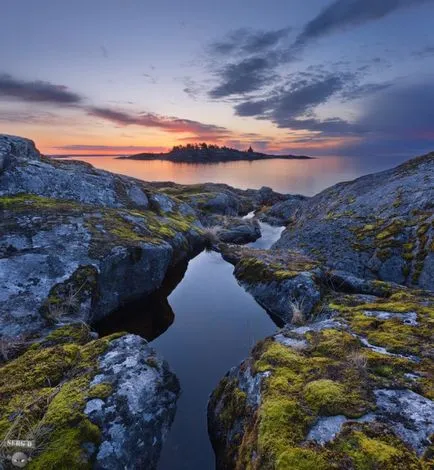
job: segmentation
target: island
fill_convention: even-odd
[[[214,163],[234,161],[251,161],[271,159],[310,159],[313,157],[292,155],[272,155],[254,151],[252,147],[245,151],[232,148],[204,143],[198,144],[191,144],[175,146],[168,152],[162,153],[141,153],[128,156],[117,157],[120,159],[145,160],[164,160],[183,163]]]

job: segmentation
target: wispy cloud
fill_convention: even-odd
[[[213,71],[218,83],[209,91],[209,96],[214,99],[236,97],[255,92],[259,92],[272,84],[277,84],[282,78],[278,71],[281,67],[291,63],[300,56],[303,50],[316,40],[336,32],[377,20],[387,16],[395,11],[434,2],[434,0],[336,0],[322,10],[310,21],[305,25],[292,43],[288,43],[289,28],[279,30],[263,31],[256,32],[242,29],[234,31],[221,41],[212,43],[209,49],[212,56],[226,58],[225,62],[217,61],[218,66]]]
[[[299,47],[304,46],[311,41],[346,28],[363,24],[372,21],[380,19],[392,13],[397,10],[432,2],[434,0],[336,0],[321,11],[316,17],[309,21],[298,36],[294,44],[295,47]]]
[[[34,102],[49,103],[57,105],[75,105],[81,103],[83,99],[80,95],[69,90],[66,86],[53,84],[45,81],[27,81],[17,79],[7,74],[0,74],[0,98],[15,99],[24,102]]]
[[[220,98],[243,94],[259,90],[274,81],[276,77],[273,73],[277,61],[277,57],[273,55],[266,55],[262,57],[254,57],[245,59],[240,62],[227,64],[217,73],[220,83],[209,92],[210,97],[215,99]]]
[[[424,58],[430,57],[434,57],[434,46],[428,46],[414,52],[413,55],[415,57],[423,59]]]
[[[366,98],[389,87],[391,83],[360,83],[361,74],[357,72],[351,72],[325,71],[321,66],[303,72],[290,75],[282,85],[277,86],[262,99],[247,99],[235,105],[235,112],[238,116],[249,117],[254,117],[258,119],[272,121],[277,127],[295,130],[302,130],[329,135],[363,133],[363,128],[338,117],[319,119],[315,114],[315,108],[328,102],[331,98],[341,101],[345,101]]]
[[[267,31],[257,31],[243,28],[230,32],[227,37],[220,41],[215,42],[210,45],[210,52],[223,55],[240,53],[247,54],[255,54],[266,51],[278,45],[287,38],[292,28],[283,28],[283,29]]]
[[[190,133],[198,135],[208,135],[219,136],[228,134],[230,132],[226,128],[210,124],[206,124],[196,121],[187,119],[183,119],[175,117],[162,116],[151,113],[134,114],[121,110],[116,110],[104,107],[88,107],[87,112],[89,115],[107,120],[123,126],[134,125],[153,128],[158,128],[171,133]]]
[[[118,153],[159,152],[164,151],[164,147],[149,146],[119,145],[98,145],[76,144],[68,145],[53,147],[52,149],[61,151],[74,152],[97,152]]]

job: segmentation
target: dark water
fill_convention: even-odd
[[[140,335],[150,340],[152,345],[168,362],[180,381],[181,391],[174,423],[161,455],[159,470],[210,470],[214,468],[214,455],[208,438],[206,409],[209,395],[229,369],[243,360],[256,342],[273,333],[277,327],[269,316],[237,282],[233,274],[233,266],[223,260],[219,253],[203,252],[187,264],[178,266],[171,274],[162,289],[150,298],[130,305],[96,326],[100,334],[107,334],[115,331],[124,330]],[[267,248],[279,237],[281,229],[263,225],[263,238],[251,245]]]

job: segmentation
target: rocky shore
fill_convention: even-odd
[[[172,268],[182,265],[206,247],[220,251],[225,260],[233,264],[236,279],[284,328],[255,345],[249,357],[231,369],[212,393],[208,407],[208,428],[216,456],[217,470],[429,469],[434,463],[433,345],[434,292],[434,154],[416,158],[395,169],[332,187],[312,198],[274,193],[270,188],[243,191],[223,184],[181,185],[173,183],[150,183],[96,169],[85,163],[45,158],[27,139],[0,135],[0,457],[7,462],[12,450],[3,444],[9,439],[35,439],[28,468],[155,469],[176,411],[179,384],[169,365],[139,336],[121,332],[99,338],[91,327],[109,319],[121,306],[158,292]],[[261,237],[259,220],[286,227],[280,240],[269,251],[240,246]],[[242,218],[253,211],[255,218]]]
[[[228,372],[210,398],[208,410],[209,430],[216,456],[217,469],[328,469],[427,469],[433,466],[434,398],[433,380],[434,268],[434,153],[412,160],[392,170],[335,186],[314,197],[298,203],[280,240],[269,251],[220,245],[221,255],[235,266],[234,273],[239,283],[265,308],[285,324],[283,329],[255,346],[249,358]],[[273,206],[264,212],[273,213]]]
[[[259,191],[240,191],[225,185],[199,185],[153,184],[99,170],[84,162],[50,159],[41,155],[32,141],[12,136],[0,136],[0,364],[0,393],[1,399],[0,442],[11,436],[38,440],[40,446],[32,452],[30,468],[154,468],[175,412],[179,386],[169,367],[139,336],[121,334],[98,339],[89,325],[103,321],[123,305],[150,295],[160,289],[167,274],[174,267],[187,262],[209,244],[206,227],[218,225],[221,238],[234,243],[245,243],[261,236],[257,222],[241,220],[242,215],[285,198],[267,188]],[[2,445],[0,457],[7,458],[9,450]]]

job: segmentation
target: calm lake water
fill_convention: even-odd
[[[209,395],[229,369],[244,360],[256,342],[273,333],[277,327],[265,310],[256,303],[254,299],[239,286],[233,274],[233,266],[223,260],[220,254],[213,252],[202,252],[187,264],[178,266],[171,274],[160,291],[149,298],[130,305],[96,325],[97,331],[103,335],[122,330],[141,335],[151,341],[151,345],[166,359],[180,381],[181,395],[178,401],[175,419],[168,438],[164,445],[158,470],[212,470],[214,466],[214,456],[207,432],[207,404]],[[259,248],[267,248],[279,238],[282,229],[262,223],[263,237],[250,245]]]
[[[268,186],[279,192],[286,193],[296,193],[311,196],[328,187],[338,182],[350,180],[362,175],[390,168],[407,158],[363,158],[357,159],[353,157],[322,157],[310,160],[271,160],[250,162],[246,161],[215,164],[183,164],[164,161],[147,161],[121,160],[111,156],[99,156],[97,157],[73,157],[90,163],[96,167],[148,181],[172,181],[183,184],[189,184],[209,182],[224,183],[244,189],[251,188],[256,189],[262,186]]]
[[[162,452],[158,470],[214,470],[214,456],[207,433],[207,404],[209,395],[229,369],[242,361],[256,342],[273,333],[278,328],[271,318],[237,282],[233,274],[233,266],[223,260],[217,252],[203,252],[188,263],[178,265],[168,277],[159,292],[148,298],[129,305],[96,326],[101,335],[122,330],[141,335],[149,340],[153,346],[168,362],[180,381],[181,391],[174,422]],[[121,160],[110,157],[88,157],[83,159],[98,167],[150,181],[174,181],[179,183],[220,182],[243,188],[258,188],[265,185],[281,192],[311,195],[339,181],[352,179],[363,174],[392,166],[398,162],[378,162],[369,169],[354,160],[330,157],[306,161],[279,160],[256,162],[242,162],[208,165],[175,164],[170,162]],[[263,237],[250,245],[257,248],[268,248],[278,239],[283,228],[274,227],[261,223]]]

